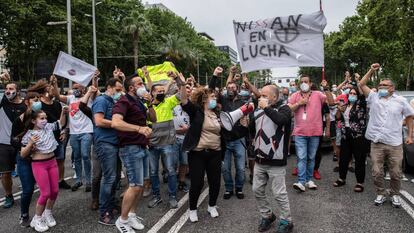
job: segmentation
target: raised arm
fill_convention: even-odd
[[[146,85],[148,90],[152,90],[151,89],[153,85],[153,83],[148,71],[147,66],[143,66],[145,67],[142,67],[142,70],[144,74],[144,76],[146,80]]]
[[[57,83],[57,79],[55,75],[51,75],[50,80],[51,85],[52,83],[53,89],[52,87],[54,97],[60,101],[61,102],[65,104],[67,104],[67,96],[64,95],[60,95],[59,90],[59,88]]]
[[[69,108],[68,106],[64,106],[62,109],[60,118],[59,122],[60,126],[59,126],[61,130],[66,126],[67,120],[67,113],[69,112]]]
[[[328,105],[331,106],[335,105],[332,93],[330,91],[328,83],[326,80],[323,80],[321,83],[321,85],[323,88],[325,92],[325,94],[327,98]]]
[[[249,89],[249,91],[253,93],[257,99],[260,98],[261,95],[257,88],[252,84],[250,83],[246,73],[242,73],[243,81],[248,89]]]
[[[369,97],[368,96],[371,91],[371,89],[366,85],[369,79],[375,72],[376,71],[380,68],[380,65],[377,63],[373,63],[370,68],[359,83],[359,85],[362,91],[365,96],[365,97]]]
[[[226,83],[226,87],[228,83],[233,81],[234,75],[236,74],[237,70],[237,66],[232,66],[229,71],[229,73]]]
[[[188,103],[188,99],[186,87],[185,85],[181,85],[180,88],[180,96],[181,96],[180,100],[182,105],[186,105]],[[181,74],[183,73],[179,73],[178,78],[176,79],[181,79],[179,80],[183,81],[185,80],[183,75]]]

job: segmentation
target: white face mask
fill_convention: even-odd
[[[138,97],[143,98],[144,95],[148,93],[148,92],[145,87],[141,87],[137,89],[136,93]]]
[[[309,84],[305,83],[303,83],[300,85],[300,89],[304,92],[308,92],[310,89],[310,88]]]

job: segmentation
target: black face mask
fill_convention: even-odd
[[[82,94],[80,90],[76,89],[73,90],[73,95],[78,98],[79,96],[80,98]]]
[[[163,93],[161,94],[157,94],[156,96],[156,100],[160,102],[162,102],[165,98],[165,94]]]

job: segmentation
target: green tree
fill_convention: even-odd
[[[135,10],[130,13],[130,15],[123,20],[123,31],[128,34],[132,36],[133,49],[134,53],[134,65],[137,69],[138,67],[138,54],[140,35],[143,33],[149,33],[151,29],[151,25],[143,13],[137,10]]]

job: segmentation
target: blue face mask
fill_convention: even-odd
[[[349,94],[350,90],[349,88],[346,89],[342,92],[347,95]]]
[[[208,109],[212,110],[212,109],[216,108],[217,104],[217,101],[214,99],[213,99],[209,101],[208,105]]]
[[[357,96],[351,95],[348,97],[349,102],[353,104],[354,103],[357,101]]]
[[[222,93],[223,96],[227,97],[227,90],[224,90]]]
[[[41,102],[39,101],[37,101],[33,103],[31,107],[32,111],[36,112],[37,111],[41,110],[42,106]]]
[[[121,92],[116,92],[112,97],[115,102],[119,100],[121,96]]]
[[[378,91],[378,95],[381,97],[386,97],[388,94],[388,90],[386,89],[379,89]]]
[[[297,88],[292,86],[293,87],[289,87],[289,92],[291,93],[295,93],[297,90]]]
[[[239,93],[239,95],[243,97],[247,97],[251,95],[250,94],[249,91],[245,90],[241,90]]]

